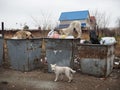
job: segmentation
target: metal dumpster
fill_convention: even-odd
[[[4,38],[0,37],[0,67],[2,65],[3,57],[3,39]]]
[[[56,64],[60,66],[66,66],[73,67],[73,62],[72,64],[73,60],[73,57],[76,52],[77,54],[76,47],[77,49],[77,44],[80,43],[80,39],[59,39],[47,38],[45,39],[46,45],[46,54],[48,65],[48,72],[51,72],[51,69],[50,64]]]
[[[12,69],[14,69],[22,71],[29,71],[34,69],[40,66],[41,52],[42,43],[42,39],[41,38],[39,39],[6,39],[8,52],[8,58]]]
[[[107,77],[112,71],[113,67],[114,53],[114,45],[96,45],[98,44],[90,45],[87,44],[87,45],[82,44],[84,45],[80,44],[78,47],[80,60],[81,60],[81,70],[84,74],[85,73],[96,76],[100,77],[104,76],[102,77]]]

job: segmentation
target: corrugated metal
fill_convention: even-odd
[[[6,39],[7,42],[8,56],[10,62],[11,68],[22,71],[29,71],[34,69],[40,66],[41,53],[42,39],[28,39],[30,40],[24,39],[15,39],[17,40],[11,39]]]
[[[3,38],[0,37],[0,67],[2,65],[3,57]]]
[[[81,59],[81,69],[83,73],[85,73],[97,76],[102,76],[106,77],[107,76],[111,73],[113,68],[114,52],[114,45],[79,45],[78,48],[79,52],[79,56]]]
[[[78,42],[81,40],[77,39],[54,39],[48,38],[50,39],[45,39],[46,43],[46,54],[48,65],[48,71],[51,72],[51,69],[50,64],[56,64],[60,66],[66,66],[73,67],[73,63],[72,65],[73,59],[73,55],[76,53],[73,53],[75,48],[75,46],[77,43]]]
[[[62,12],[59,19],[60,21],[69,20],[84,20],[88,18],[89,16],[89,11],[87,10],[83,10],[85,11],[78,11],[66,12]]]

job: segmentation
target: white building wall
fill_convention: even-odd
[[[82,23],[86,23],[86,27],[90,28],[90,21],[86,19],[87,20],[76,20],[79,21]],[[60,21],[60,24],[63,24],[61,25],[65,24],[69,24],[74,20],[70,21]]]

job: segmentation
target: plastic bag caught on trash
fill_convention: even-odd
[[[108,45],[115,44],[117,42],[115,38],[116,37],[102,37],[100,41],[100,44],[104,45]]]

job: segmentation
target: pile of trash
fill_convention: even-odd
[[[47,37],[49,38],[53,38],[66,39],[74,39],[74,36],[70,36],[64,35],[59,34],[58,31],[51,30],[48,34]]]
[[[89,38],[90,36],[90,40],[87,40],[81,39],[80,43],[83,44],[95,44],[106,45],[110,45],[118,43],[117,42],[115,38],[116,37],[101,37],[101,38],[99,41],[97,34],[96,36],[96,31],[95,30],[91,30],[90,33]],[[74,39],[75,37],[71,34],[72,35],[63,34],[58,33],[61,31],[58,30],[54,31],[56,30],[51,30],[48,34],[48,36],[46,37],[51,38],[65,39]],[[73,31],[74,33],[74,30]]]

